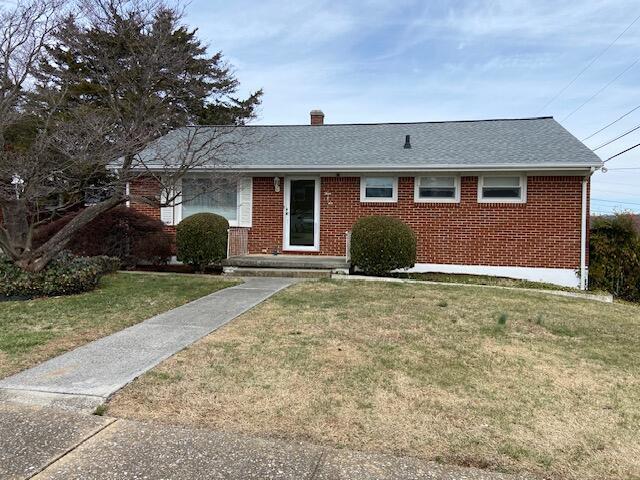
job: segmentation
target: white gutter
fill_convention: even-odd
[[[580,290],[586,290],[588,286],[588,275],[586,263],[586,248],[588,231],[587,233],[587,200],[588,202],[587,193],[588,179],[593,172],[593,168],[589,176],[584,176],[582,182],[581,220],[581,233],[580,256]]]
[[[444,164],[440,165],[390,165],[386,166],[374,165],[365,166],[341,165],[316,166],[310,165],[276,165],[272,166],[248,165],[233,167],[229,165],[197,166],[189,170],[194,171],[218,171],[222,170],[238,172],[265,173],[280,173],[293,172],[316,173],[356,173],[361,172],[365,173],[384,172],[426,172],[435,171],[466,172],[489,171],[531,171],[535,170],[546,171],[587,170],[593,171],[594,168],[600,168],[603,164],[559,164],[547,165],[543,164],[509,165],[459,165]],[[164,171],[172,169],[170,165],[155,166],[147,165],[143,170],[154,171]]]

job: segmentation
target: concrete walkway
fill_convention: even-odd
[[[107,398],[140,375],[172,355],[233,319],[297,280],[284,278],[245,278],[243,284],[216,292],[164,313],[111,335],[90,343],[24,371],[0,381],[0,400],[37,405],[44,405],[88,411],[105,402]]]
[[[300,442],[293,443],[224,433],[86,415],[47,408],[12,405],[0,403],[0,479],[72,480],[153,479],[300,480],[413,480],[419,479],[442,480],[523,480],[531,477],[506,475],[483,470],[446,466],[414,459],[334,449]]]

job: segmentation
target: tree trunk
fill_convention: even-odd
[[[29,224],[28,209],[24,201],[17,199],[4,204],[2,210],[3,221],[6,232],[6,238],[10,251],[6,253],[10,256],[20,255],[30,250],[30,246]]]
[[[104,213],[120,204],[127,199],[123,196],[114,196],[114,197],[92,206],[87,207],[76,216],[44,244],[32,251],[26,251],[14,259],[17,266],[24,270],[31,272],[38,272],[42,270],[61,252],[65,249],[68,244],[79,231],[89,223]]]

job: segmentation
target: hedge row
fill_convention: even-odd
[[[622,299],[636,302],[640,301],[640,234],[634,221],[634,216],[630,214],[619,214],[609,217],[595,217],[591,223],[589,274],[589,285],[591,289],[603,289]]]
[[[106,256],[90,257],[78,257],[65,252],[49,263],[45,269],[36,273],[26,272],[7,259],[0,257],[0,296],[13,297],[25,297],[30,298],[42,296],[68,295],[88,291],[96,287],[101,277],[105,274],[116,271],[120,266],[120,259]]]

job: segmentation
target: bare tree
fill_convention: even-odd
[[[232,98],[238,83],[219,52],[209,57],[193,31],[181,25],[179,11],[157,2],[106,0],[85,0],[81,17],[61,15],[59,4],[51,0],[34,0],[0,16],[4,37],[2,48],[0,139],[3,145],[0,155],[0,205],[4,219],[0,229],[0,249],[21,268],[38,272],[60,253],[77,232],[101,214],[129,199],[156,204],[175,202],[180,193],[176,187],[187,172],[204,167],[224,171],[230,155],[248,143],[243,129],[236,128],[253,115],[253,108],[260,102],[260,90],[244,101]],[[33,249],[31,241],[35,227],[68,209],[84,204],[88,188],[100,190],[99,199],[86,207],[49,240]],[[141,176],[156,178],[161,195],[134,199],[124,187]],[[229,117],[231,125],[222,127],[184,127],[198,122],[202,111],[210,118],[213,110]]]

